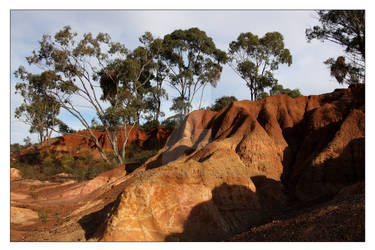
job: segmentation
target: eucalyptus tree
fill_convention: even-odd
[[[195,28],[191,28],[186,30],[176,30],[171,33],[164,36],[163,43],[163,60],[166,66],[167,77],[166,80],[173,89],[177,90],[179,96],[176,100],[176,107],[182,108],[182,115],[185,116],[190,112],[194,98],[200,89],[201,91],[201,101],[203,97],[205,87],[208,83],[215,88],[220,76],[222,69],[221,64],[225,63],[227,58],[226,53],[216,48],[215,44],[211,38],[207,36],[205,32]],[[182,101],[186,104],[181,104]]]
[[[249,32],[245,33],[241,33],[238,37],[236,41],[232,41],[229,45],[229,50],[230,66],[241,78],[245,80],[246,84],[250,91],[251,95],[251,100],[257,99],[257,95],[263,91],[267,87],[271,87],[277,84],[277,79],[273,76],[273,71],[277,70],[280,64],[287,64],[289,67],[292,63],[292,57],[289,50],[284,47],[284,37],[278,32],[271,32],[267,33],[261,38]]]
[[[279,95],[280,94],[284,94],[294,98],[301,96],[303,96],[302,95],[299,89],[294,89],[292,90],[288,88],[284,88],[281,84],[276,84],[278,85],[274,85],[270,90],[269,93],[264,91],[257,96],[257,100],[260,100],[265,98],[269,96]]]
[[[151,33],[147,32],[139,39],[142,44],[127,55],[126,59],[122,60],[116,60],[103,69],[97,74],[97,78],[99,78],[100,86],[103,91],[101,99],[110,103],[110,105],[99,117],[102,123],[107,121],[107,126],[110,133],[114,150],[119,162],[123,163],[125,159],[126,148],[126,144],[128,140],[128,135],[135,126],[139,124],[139,120],[141,115],[147,108],[145,101],[145,95],[150,91],[151,85],[151,79],[153,79],[158,67],[156,59],[160,52],[162,43],[160,39],[154,39]],[[117,135],[123,129],[124,137],[122,145],[118,148]]]
[[[288,88],[285,88],[280,84],[273,86],[271,90],[270,88],[270,96],[272,96],[280,94],[284,94],[289,96],[293,98],[295,98],[301,96],[302,96],[299,89],[297,88],[292,90]]]
[[[155,73],[152,79],[151,84],[148,89],[145,100],[146,111],[149,115],[145,118],[153,123],[153,126],[157,126],[161,123],[159,121],[160,117],[164,117],[165,113],[161,111],[161,106],[163,98],[164,99],[168,100],[168,94],[164,87],[164,83],[167,76],[166,67],[161,59],[159,54],[156,62]]]
[[[328,65],[332,75],[341,84],[345,83],[349,84],[361,82],[364,83],[365,79],[365,10],[319,10],[317,12],[321,25],[306,29],[306,37],[309,42],[314,39],[333,42],[344,47],[346,54],[345,56],[340,56],[336,59],[332,58],[327,59],[324,63]]]
[[[15,88],[16,90],[16,94],[20,94],[23,98],[23,102],[15,111],[15,117],[22,120],[26,125],[27,123],[30,127],[29,133],[37,133],[39,137],[39,142],[43,144],[45,143],[49,144],[52,133],[55,127],[61,123],[57,117],[61,108],[57,101],[46,94],[47,90],[52,87],[56,77],[53,71],[47,71],[40,74],[35,74],[27,73],[23,67],[21,67],[15,72],[15,76],[19,78],[23,81],[16,84]]]
[[[105,132],[105,136],[109,141],[119,163],[124,163],[125,149],[119,149],[117,143],[117,129],[122,126],[126,143],[129,134],[125,129],[132,121],[128,120],[134,112],[134,108],[131,104],[136,91],[147,81],[147,67],[152,63],[154,58],[150,56],[148,52],[151,48],[146,46],[143,52],[139,52],[142,56],[133,57],[135,52],[130,53],[123,44],[112,41],[109,35],[105,33],[98,33],[95,37],[90,33],[86,33],[79,39],[78,34],[72,31],[68,25],[53,35],[43,35],[38,52],[34,50],[32,56],[26,58],[30,65],[36,65],[45,71],[53,71],[55,76],[52,87],[47,89],[46,95],[56,100],[61,107],[77,119],[85,128],[88,133],[76,133],[75,135],[84,137],[93,142],[104,160],[110,161],[104,152],[98,137],[91,128],[90,123],[84,115],[82,108],[88,108],[95,112]],[[101,78],[106,78],[112,81],[101,82]]]
[[[229,105],[235,101],[238,101],[236,97],[232,96],[223,96],[215,100],[215,104],[208,108],[210,110],[215,111],[219,111]]]

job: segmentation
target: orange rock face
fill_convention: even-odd
[[[99,160],[102,158],[96,148],[95,143],[79,135],[89,136],[90,136],[89,132],[86,130],[77,133],[78,135],[68,134],[59,138],[53,139],[51,145],[47,146],[41,147],[40,152],[46,151],[49,152],[53,151],[63,153],[67,153],[75,155],[80,153],[80,151],[89,150],[93,154],[94,158]],[[146,131],[135,128],[128,127],[127,130],[129,134],[127,145],[134,144],[140,147],[147,147],[154,140],[165,141],[171,133],[171,129],[163,127],[156,128]],[[93,130],[93,132],[98,139],[104,151],[105,150],[112,150],[112,147],[104,131]],[[118,133],[118,146],[120,151],[124,138],[124,131],[120,130]],[[27,154],[27,151],[20,154]]]
[[[11,181],[22,179],[22,177],[21,173],[18,169],[14,168],[10,168],[10,177]]]
[[[138,171],[129,176],[125,188],[105,225],[105,229],[101,240],[108,241],[219,240],[227,238],[260,223],[282,209],[290,199],[305,202],[332,195],[345,186],[364,179],[364,144],[365,130],[364,85],[354,85],[346,89],[339,89],[332,93],[316,96],[292,98],[285,95],[272,96],[260,101],[242,101],[233,103],[219,112],[207,111],[194,111],[188,116],[183,125],[172,133],[163,149],[155,156],[146,162],[143,171]]]

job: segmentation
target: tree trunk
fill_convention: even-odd
[[[160,111],[161,103],[160,98],[157,102],[157,108],[155,116],[155,121],[157,125],[158,127],[159,125],[159,119]]]
[[[109,162],[109,161],[104,152],[103,151],[102,147],[101,147],[100,143],[95,135],[92,131],[91,128],[87,127],[87,129],[89,132],[91,136],[91,140],[92,138],[94,142],[98,150],[98,151],[102,158],[105,162]]]
[[[118,149],[117,138],[117,131],[113,131],[112,134],[112,146],[116,157],[119,164],[121,165],[123,164],[123,160],[120,154]]]
[[[201,109],[202,102],[204,91],[205,86],[206,88],[206,84],[204,84],[202,89],[201,96],[200,100],[199,109]]]

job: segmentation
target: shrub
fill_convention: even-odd
[[[21,162],[17,162],[11,165],[11,167],[18,169],[21,173],[22,177],[26,179],[37,179],[40,177],[40,173],[36,167],[36,166],[29,165]]]
[[[30,191],[30,195],[32,199],[37,200],[39,196],[38,193],[34,192],[35,191]]]
[[[169,117],[162,122],[161,125],[166,127],[169,128],[173,129],[179,126],[181,122],[179,118],[179,117],[175,116],[177,115]]]
[[[42,173],[47,176],[52,176],[62,172],[60,160],[58,160],[56,154],[52,152],[52,153],[43,152],[41,155],[41,159]]]
[[[13,143],[15,144],[11,144],[10,147],[10,152],[14,153],[18,155],[24,147],[18,143]]]
[[[153,128],[157,128],[159,126],[159,122],[155,120],[150,120],[152,121],[148,121],[141,126],[141,128],[145,130],[149,130]]]
[[[41,222],[43,223],[47,223],[48,219],[48,215],[49,211],[48,210],[38,209],[37,210],[38,216]]]
[[[60,162],[62,169],[63,172],[66,173],[71,174],[73,173],[73,169],[76,167],[76,163],[74,157],[70,155],[65,155],[61,158]]]
[[[29,165],[35,165],[40,163],[40,152],[35,149],[31,152],[27,152],[29,153],[25,154],[21,157],[20,156],[20,161]]]

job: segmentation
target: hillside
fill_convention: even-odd
[[[354,85],[347,89],[339,89],[332,93],[316,96],[293,98],[283,95],[269,97],[257,102],[247,101],[236,102],[219,112],[205,111],[195,111],[190,114],[183,125],[172,133],[163,149],[145,164],[145,171],[137,173],[130,178],[118,200],[117,205],[106,222],[102,240],[107,241],[136,241],[191,240],[195,241],[222,240],[249,229],[250,227],[262,224],[296,204],[314,204],[331,198],[345,186],[364,181],[365,163],[365,128],[364,85]]]
[[[363,85],[353,85],[347,89],[338,89],[332,93],[314,96],[292,98],[285,95],[272,96],[259,101],[245,101],[235,102],[218,112],[201,110],[190,113],[183,124],[170,135],[164,147],[142,166],[127,176],[115,174],[113,179],[99,178],[87,182],[68,184],[38,183],[34,191],[42,196],[36,200],[25,193],[32,184],[21,180],[12,181],[13,194],[12,203],[16,214],[21,207],[33,211],[41,206],[52,207],[62,201],[60,197],[80,199],[81,203],[70,207],[63,215],[64,221],[44,225],[35,221],[35,214],[30,213],[29,225],[12,224],[13,240],[67,240],[136,241],[220,241],[224,240],[257,241],[280,240],[280,238],[265,238],[261,235],[271,235],[282,227],[285,240],[344,241],[364,241],[365,116],[365,89]],[[351,210],[359,215],[350,221],[352,227],[344,227],[329,236],[315,228],[325,220],[325,230],[346,222]],[[47,200],[54,193],[54,200]],[[343,238],[343,230],[348,233]],[[310,226],[304,231],[305,224]],[[298,237],[291,236],[298,233]]]

